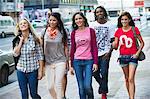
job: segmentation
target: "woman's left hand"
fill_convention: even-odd
[[[98,65],[97,64],[93,64],[93,69],[92,67],[93,72],[97,71],[98,69]]]
[[[132,58],[138,58],[138,55],[134,54],[133,56],[132,54]]]
[[[41,80],[43,76],[43,70],[42,69],[38,69],[38,80]]]

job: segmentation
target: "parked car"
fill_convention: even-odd
[[[10,34],[14,34],[15,30],[15,23],[12,17],[8,16],[1,16],[0,14],[0,35],[2,38],[6,37],[6,35]]]
[[[141,16],[132,16],[133,21],[141,21]]]
[[[147,15],[146,18],[148,20],[150,20],[150,15]]]
[[[47,26],[46,25],[46,21],[37,19],[36,20],[32,20],[32,22],[31,23],[34,28],[41,27]]]
[[[68,44],[70,48],[71,42],[71,32],[73,31],[72,24],[71,22],[66,22],[64,25],[64,27],[67,33],[68,39]]]
[[[6,52],[1,50],[0,51],[0,86],[6,85],[8,83],[8,79],[9,75],[13,73],[15,70],[15,66],[14,62],[13,55],[12,51],[7,52],[9,51]]]

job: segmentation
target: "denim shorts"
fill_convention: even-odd
[[[133,58],[132,55],[120,55],[118,59],[121,67],[126,67],[124,66],[132,65],[136,67],[137,67],[138,63],[138,59],[137,58]]]

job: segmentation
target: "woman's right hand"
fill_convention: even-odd
[[[116,43],[114,42],[112,42],[112,48],[115,49],[116,47]]]
[[[93,72],[97,71],[98,69],[98,65],[97,64],[93,64],[93,69],[92,67]]]
[[[23,43],[24,39],[23,36],[19,36],[20,40],[20,43]]]
[[[69,67],[69,73],[72,75],[74,75],[74,71],[73,67]]]

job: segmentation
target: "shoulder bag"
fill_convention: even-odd
[[[134,27],[132,27],[132,31],[133,31],[136,42],[136,46],[138,50],[139,46],[137,35]],[[146,57],[143,51],[141,51],[139,55],[138,60],[141,61],[145,60]]]

